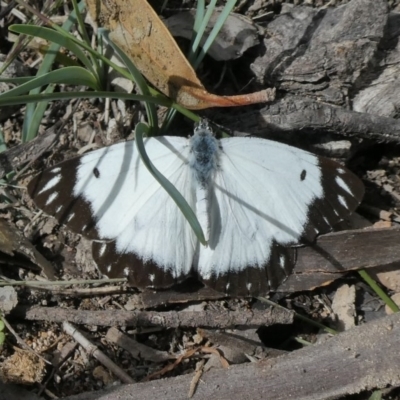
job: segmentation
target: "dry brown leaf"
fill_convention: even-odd
[[[204,353],[209,353],[217,355],[219,357],[221,364],[225,369],[229,368],[229,364],[225,358],[219,353],[217,349],[209,347],[203,346],[187,350],[184,354],[180,356],[172,363],[167,365],[160,370],[153,373],[144,378],[141,382],[145,382],[155,378],[163,375],[171,371],[177,367],[183,360],[191,357],[200,351]]]
[[[129,57],[135,65],[148,80],[164,94],[186,108],[195,110],[213,107],[224,107],[239,106],[270,101],[275,98],[275,89],[268,89],[250,94],[234,96],[219,96],[208,93],[197,77],[193,69],[177,45],[175,41],[166,27],[152,8],[145,0],[116,0],[112,2],[93,0],[86,0],[88,8],[93,20],[110,31],[110,37]]]
[[[199,351],[199,348],[195,348],[193,349],[187,350],[184,354],[180,356],[172,363],[167,365],[160,370],[153,373],[144,378],[141,382],[144,382],[149,381],[155,378],[163,375],[171,371],[177,367],[183,360],[191,357],[197,352]]]
[[[229,364],[227,360],[221,355],[219,351],[215,348],[203,346],[201,349],[202,352],[207,353],[214,354],[218,356],[220,360],[222,367],[226,369],[229,368]]]

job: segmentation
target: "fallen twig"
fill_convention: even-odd
[[[57,322],[62,322],[67,321],[78,324],[109,326],[159,326],[167,328],[190,327],[200,327],[221,328],[234,327],[238,325],[244,325],[249,328],[254,326],[278,324],[291,324],[293,321],[293,312],[273,307],[266,310],[238,311],[219,310],[168,312],[142,311],[107,310],[99,311],[77,310],[46,307],[29,307],[17,306],[12,314],[22,317],[26,320],[37,320]]]
[[[67,322],[63,322],[63,328],[65,332],[73,337],[88,353],[94,357],[99,361],[124,383],[134,383],[135,381],[124,371],[119,367],[101,351],[93,344],[80,333],[74,326]]]

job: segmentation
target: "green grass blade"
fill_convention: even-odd
[[[202,20],[195,39],[192,46],[191,50],[192,58],[197,52],[197,50],[200,44],[200,42],[204,34],[206,28],[208,24],[216,5],[217,0],[211,0],[204,17]],[[191,63],[193,60],[188,59]]]
[[[0,153],[6,151],[7,149],[7,147],[5,143],[2,129],[0,127]]]
[[[37,134],[37,129],[35,132],[34,127],[38,126],[43,117],[44,111],[42,115],[39,115],[36,111],[36,105],[32,103],[27,104],[22,131],[22,142],[26,142],[34,138]],[[60,48],[58,44],[52,42],[38,70],[37,76],[44,74],[51,70]],[[54,26],[62,32],[68,32],[76,22],[76,11],[74,10],[68,17],[68,19],[63,23],[62,27],[58,27],[55,23]],[[82,12],[85,6],[85,2],[81,1],[78,7],[78,13]],[[31,91],[33,95],[40,93],[40,87]],[[42,104],[38,109],[38,111],[47,109],[47,105]],[[46,90],[47,93],[53,88],[51,87]]]
[[[199,66],[218,34],[220,30],[226,21],[230,13],[233,9],[235,5],[237,0],[228,0],[224,8],[218,18],[214,26],[195,61],[193,62],[193,66],[195,69]],[[199,40],[200,41],[201,37]]]
[[[0,98],[8,97],[12,97],[24,94],[34,89],[51,84],[68,84],[88,86],[93,89],[99,89],[97,79],[87,70],[81,67],[66,67],[61,69],[53,71],[35,78],[19,86],[1,94],[0,93]]]
[[[76,15],[77,25],[78,23],[78,30],[82,36],[83,41],[87,43],[89,46],[91,43],[91,41],[87,31],[86,28],[82,14],[80,11],[80,4],[79,6],[76,0],[72,0],[73,7]],[[97,60],[98,59],[94,58],[91,60],[93,64],[97,64]]]
[[[366,270],[359,270],[358,273],[375,292],[385,303],[393,312],[400,312],[399,308],[395,302],[386,294],[373,278],[372,279]]]
[[[194,24],[192,34],[191,42],[188,55],[188,60],[191,64],[195,59],[196,53],[193,48],[197,36],[199,35],[199,31],[203,20],[204,20],[205,10],[205,0],[198,0],[197,4]]]
[[[40,101],[46,101],[63,100],[83,98],[116,98],[124,100],[141,101],[152,102],[167,107],[175,106],[175,104],[169,99],[162,95],[154,96],[155,95],[149,96],[139,95],[127,93],[120,93],[103,91],[93,92],[95,91],[87,92],[74,92],[52,93],[40,93],[33,95],[31,94],[11,97],[2,95],[0,97],[0,106],[8,106],[32,103]]]
[[[194,26],[193,30],[196,34],[195,39],[192,38],[192,43],[188,57],[188,60],[192,65],[195,70],[197,69],[207,52],[211,46],[236,3],[236,0],[228,0],[216,23],[199,54],[196,59],[197,51],[203,35],[214,10],[215,9],[216,1],[211,1],[208,7],[206,14],[204,16],[204,0],[199,0],[197,6]],[[167,132],[176,114],[176,109],[169,109],[161,129],[162,133]]]
[[[122,68],[112,62],[106,57],[101,54],[92,48],[91,46],[84,42],[80,41],[72,35],[56,25],[54,25],[54,31],[52,32],[56,32],[64,38],[68,38],[69,40],[85,50],[94,58],[100,60],[112,68],[117,71],[123,76],[129,79],[131,78],[129,74],[124,67]],[[49,53],[54,45],[57,49],[51,52],[56,54],[60,46],[53,42],[48,51]],[[21,26],[19,25],[14,25],[11,27],[17,26]],[[47,72],[50,68],[45,71]],[[54,57],[55,59],[55,54]],[[54,63],[54,58],[53,61]]]
[[[83,51],[80,46],[79,46],[67,36],[60,33],[51,28],[43,27],[32,25],[12,25],[9,29],[14,32],[31,36],[41,38],[56,44],[60,47],[64,47],[70,51],[80,60],[84,67],[88,69],[92,74],[96,75],[96,71],[93,67],[92,63]]]
[[[205,237],[199,222],[194,212],[185,199],[169,180],[164,177],[154,166],[150,160],[145,150],[143,139],[143,134],[148,132],[148,126],[142,123],[136,125],[135,136],[135,140],[137,149],[143,162],[148,170],[153,176],[168,193],[177,205],[187,220],[200,242],[204,245],[206,245]]]
[[[159,105],[167,107],[172,107],[188,118],[195,122],[199,121],[199,117],[191,111],[186,109],[153,89],[151,89],[151,95],[149,96],[126,93],[102,91],[69,92],[59,93],[49,93],[43,94],[43,93],[15,96],[6,96],[7,92],[1,95],[0,96],[0,106],[8,106],[33,103],[40,101],[46,101],[63,100],[83,98],[109,98],[135,101],[152,102]]]
[[[205,10],[205,0],[198,0],[196,10],[195,20],[194,24],[193,31],[196,36],[198,32],[199,32],[201,24],[204,18]],[[193,41],[195,38],[194,36]]]
[[[36,132],[38,132],[40,124],[41,124],[43,116],[48,105],[48,102],[39,102],[36,106],[32,115],[30,127],[29,125],[29,132],[26,138],[27,143],[28,142],[36,137]],[[49,84],[42,93],[47,94],[52,94],[56,85],[50,84]]]
[[[370,396],[368,400],[381,400],[383,399],[382,395],[382,391],[381,390],[377,390],[373,392],[371,396]]]
[[[150,91],[147,83],[143,76],[130,59],[112,40],[109,36],[109,32],[104,29],[99,29],[99,32],[106,40],[112,47],[116,53],[125,65],[132,76],[133,81],[137,84],[142,95],[150,95]],[[157,112],[154,103],[150,102],[144,102],[147,113],[147,115],[152,135],[158,128],[158,121]]]
[[[0,82],[9,83],[17,85],[21,85],[30,81],[33,79],[35,79],[35,76],[14,77],[12,78],[4,78],[0,76]]]

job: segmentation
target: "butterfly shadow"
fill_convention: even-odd
[[[347,270],[339,260],[334,257],[331,253],[322,247],[316,242],[307,241],[303,240],[302,242],[302,246],[301,247],[307,246],[323,258],[333,266],[337,271],[346,272]]]

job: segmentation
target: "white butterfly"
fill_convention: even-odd
[[[37,205],[73,230],[93,240],[93,257],[102,273],[112,277],[125,276],[137,287],[168,287],[194,274],[207,285],[217,290],[235,295],[260,295],[275,289],[292,271],[295,261],[294,246],[313,241],[317,234],[328,232],[334,224],[346,217],[358,206],[364,191],[361,181],[352,173],[337,163],[302,150],[276,142],[252,137],[239,137],[216,140],[206,122],[202,121],[196,127],[192,138],[166,136],[145,138],[145,150],[153,164],[180,192],[195,212],[208,242],[208,246],[201,245],[185,217],[170,196],[148,171],[138,154],[134,141],[119,143],[64,162],[43,172],[29,183],[28,190]]]

